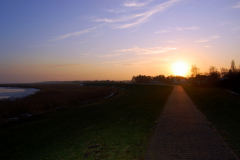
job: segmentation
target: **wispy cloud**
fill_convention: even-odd
[[[197,30],[201,28],[195,26],[193,27],[186,27],[184,28],[180,27],[175,28],[180,31],[183,30]]]
[[[206,42],[210,40],[208,39],[203,39],[203,38],[199,40],[194,41],[197,42]]]
[[[154,59],[157,61],[169,61],[171,59],[167,58],[161,59],[163,58]]]
[[[106,19],[108,18],[100,19],[96,19],[93,21],[100,22],[113,23],[118,22],[122,22],[134,19],[140,17],[144,16],[145,14],[146,13],[142,13],[140,14],[130,15],[121,17],[116,19]]]
[[[220,36],[218,35],[214,36],[210,36],[212,37],[205,39],[207,38],[203,38],[199,40],[194,41],[197,42],[207,42],[207,41],[220,38]]]
[[[138,61],[126,62],[128,63],[125,62],[121,62],[117,64],[119,65],[123,65],[129,67],[137,67],[141,66],[145,65],[143,66],[149,65],[152,61],[145,60],[143,61],[139,60],[141,61],[136,60]]]
[[[220,23],[220,27],[221,26],[228,24],[230,22],[222,22],[224,23]]]
[[[164,64],[165,62],[171,60],[168,58],[157,58],[153,60],[151,57],[150,59],[146,57],[137,57],[133,59],[128,59],[116,61],[108,61],[103,63],[105,64],[118,65],[122,65],[128,67],[140,67],[145,66],[143,67],[148,67],[163,66],[163,62]]]
[[[239,31],[240,29],[240,27],[237,27],[230,30],[234,32],[235,31]]]
[[[80,44],[87,43],[85,41],[82,41],[73,43],[74,44]]]
[[[133,63],[123,63],[119,65],[123,65],[129,67],[137,67],[137,65]]]
[[[113,13],[123,13],[127,11],[124,9],[108,9],[105,11]]]
[[[119,18],[111,19],[106,18],[100,19],[95,19],[94,21],[98,22],[113,23],[115,23],[111,26],[116,29],[123,29],[139,25],[144,23],[153,15],[158,12],[162,12],[173,6],[176,3],[182,1],[180,0],[170,0],[168,1],[155,6],[151,7],[148,11],[141,13],[129,15],[124,16]],[[151,1],[148,1],[144,3],[137,3],[136,1],[134,2],[130,2],[124,3],[126,7],[133,6],[141,6],[146,5],[146,4]],[[119,24],[119,22],[126,22],[131,20],[135,22],[131,22],[123,24]]]
[[[170,27],[167,29],[157,31],[154,33],[165,33],[177,31],[188,30],[198,30],[201,28],[194,26],[192,27],[184,27],[186,28],[182,27],[176,27],[174,28]]]
[[[82,66],[86,66],[88,64],[60,64],[58,65],[50,65],[53,67],[73,67]]]
[[[112,54],[100,55],[97,57],[110,57],[122,55],[118,53],[116,54]]]
[[[177,41],[165,41],[163,42],[171,43],[175,43]]]
[[[217,35],[218,36],[211,36],[211,39],[217,39],[221,37]]]
[[[88,29],[76,32],[67,34],[53,38],[51,41],[57,41],[62,40],[69,37],[76,36],[80,36],[80,35],[88,33],[96,29],[96,27],[91,27],[93,28],[88,28]]]
[[[110,64],[116,64],[120,62],[118,61],[107,61],[109,62],[105,62],[103,63]]]
[[[149,0],[145,2],[138,2],[135,0],[133,1],[129,1],[124,3],[123,6],[128,7],[141,7],[146,5],[153,0]]]
[[[156,32],[154,33],[164,33],[173,32],[170,30],[160,30]]]
[[[137,55],[147,55],[154,54],[158,54],[166,52],[173,50],[175,50],[178,48],[164,47],[166,48],[161,47],[145,48],[141,48],[136,47],[129,49],[117,50],[114,52],[126,52],[133,53]]]
[[[115,25],[114,28],[118,29],[122,29],[131,27],[144,23],[151,15],[155,13],[156,12],[150,12],[146,14],[136,21],[132,23],[125,24],[121,25]]]
[[[28,67],[44,67],[51,68],[49,67],[53,68],[68,67],[76,67],[81,66],[85,66],[88,64],[45,64],[43,65],[37,65],[25,66]]]
[[[51,44],[44,44],[40,45],[33,45],[27,46],[31,48],[36,47],[51,47],[53,45]]]
[[[237,4],[232,7],[233,8],[240,9],[240,2],[237,3]]]

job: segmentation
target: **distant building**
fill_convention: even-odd
[[[187,83],[186,79],[180,79],[179,83]]]
[[[176,77],[174,78],[172,83],[187,83],[186,79],[184,78],[179,79],[179,81]]]
[[[173,81],[173,83],[179,83],[177,80],[177,78],[174,78]]]
[[[158,81],[150,81],[150,83],[161,83]]]

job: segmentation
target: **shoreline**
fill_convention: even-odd
[[[21,98],[34,94],[39,91],[40,91],[40,89],[32,88],[26,88],[10,87],[0,87],[1,88],[6,89],[10,89],[5,92],[0,93],[0,100],[7,99],[11,99],[11,100],[19,98]],[[13,91],[10,90],[12,89]],[[18,90],[20,91],[15,91]]]

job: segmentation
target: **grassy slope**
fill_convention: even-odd
[[[167,99],[173,87],[156,85],[129,85],[125,84],[117,87],[125,88],[117,95],[111,99],[79,107],[73,107],[65,109],[52,113],[41,115],[9,124],[0,125],[0,159],[74,159],[138,159],[143,157],[148,145],[148,141],[149,137],[152,133],[155,123],[160,111],[162,110]]]
[[[230,91],[214,88],[208,88],[192,87],[187,85],[183,85],[185,91],[207,118],[207,119],[215,125],[220,134],[224,139],[235,151],[239,156],[240,154],[240,96],[230,93]]]

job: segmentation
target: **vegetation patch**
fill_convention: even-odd
[[[111,98],[82,106],[77,106],[64,109],[51,113],[36,116],[26,119],[0,125],[0,159],[88,159],[92,160],[97,159],[139,159],[143,158],[148,146],[149,139],[153,132],[156,125],[156,121],[166,102],[168,97],[172,90],[173,86],[152,85],[118,84],[114,86],[119,89],[119,94]],[[102,84],[89,84],[93,87],[104,85]]]
[[[43,114],[43,113],[55,111],[61,108],[64,108],[78,104],[79,105],[105,98],[106,97],[112,95],[118,91],[115,87],[109,86],[107,87],[85,86],[80,83],[57,83],[55,84],[32,84],[10,85],[6,85],[5,86],[25,88],[34,88],[41,89],[36,94],[26,97],[18,99],[12,100],[8,99],[0,100],[0,122],[7,122],[11,120],[19,119],[28,117],[32,115]]]
[[[209,121],[213,123],[216,127],[219,133],[223,138],[233,149],[239,156],[240,154],[240,100],[240,96],[229,90],[224,90],[217,88],[195,87],[187,85],[183,85],[183,87],[190,98],[194,101],[198,108],[199,108]]]

